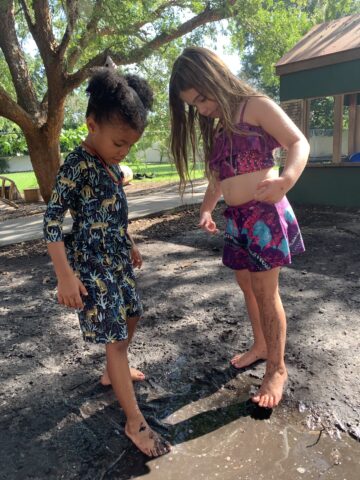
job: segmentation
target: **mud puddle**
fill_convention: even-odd
[[[272,480],[358,480],[360,469],[360,443],[346,435],[342,438],[332,438],[331,434],[322,429],[309,430],[308,425],[309,421],[307,412],[301,413],[282,406],[273,411],[259,408],[249,400],[249,392],[254,390],[254,383],[248,378],[232,378],[217,391],[207,396],[200,386],[197,393],[202,396],[197,400],[187,403],[181,394],[177,396],[180,409],[176,408],[176,396],[169,401],[168,410],[174,411],[162,421],[173,444],[172,451],[166,456],[143,463],[134,462],[131,467],[127,461],[125,452],[118,464],[101,476],[102,479],[139,479],[145,477],[150,480],[182,480],[186,479],[227,480],[253,480],[257,479]],[[193,385],[192,392],[184,392],[183,396],[193,397],[197,387]],[[132,476],[128,477],[128,471],[132,471]]]

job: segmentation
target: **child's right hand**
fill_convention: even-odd
[[[59,303],[72,308],[83,309],[84,305],[81,295],[86,295],[87,297],[88,293],[85,287],[79,278],[78,279],[74,273],[72,275],[62,278],[58,280],[58,301]]]
[[[202,212],[200,215],[200,220],[198,226],[207,232],[211,234],[215,234],[219,232],[218,228],[217,230],[216,224],[213,220],[211,214],[212,213],[205,211],[207,212]]]

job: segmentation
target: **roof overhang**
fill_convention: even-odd
[[[337,20],[321,24],[314,27],[288,52],[276,63],[276,73],[281,76],[291,73],[347,62],[360,59],[360,14],[350,16],[341,18]]]
[[[280,76],[280,100],[285,101],[330,96],[341,94],[348,94],[360,92],[360,59],[341,63],[336,65],[332,64],[324,67],[298,71]]]

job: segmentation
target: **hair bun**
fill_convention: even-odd
[[[97,122],[110,121],[115,117],[139,132],[142,133],[146,125],[148,111],[151,107],[153,102],[153,94],[149,85],[145,80],[138,76],[129,74],[124,76],[112,68],[100,67],[90,80],[86,92],[90,96],[86,113],[87,118],[92,113]]]
[[[124,98],[126,94],[127,84],[123,76],[119,74],[115,71],[105,67],[101,67],[92,77],[86,90],[86,91],[95,101],[110,103],[116,99]]]
[[[144,106],[146,110],[151,110],[153,103],[153,93],[147,81],[139,76],[131,74],[125,74],[124,77],[128,84],[137,94]]]

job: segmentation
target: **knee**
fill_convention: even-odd
[[[260,281],[262,280],[258,278],[252,278],[251,284],[252,288],[253,291],[256,297],[262,297],[264,293],[264,282]]]
[[[263,300],[269,301],[269,300],[278,296],[278,286],[275,282],[270,282],[265,276],[259,275],[253,275],[251,279],[251,284],[254,294],[258,301]]]
[[[248,271],[237,271],[236,274],[236,280],[240,288],[246,297],[247,294],[248,295],[253,294],[253,289],[250,275]]]

